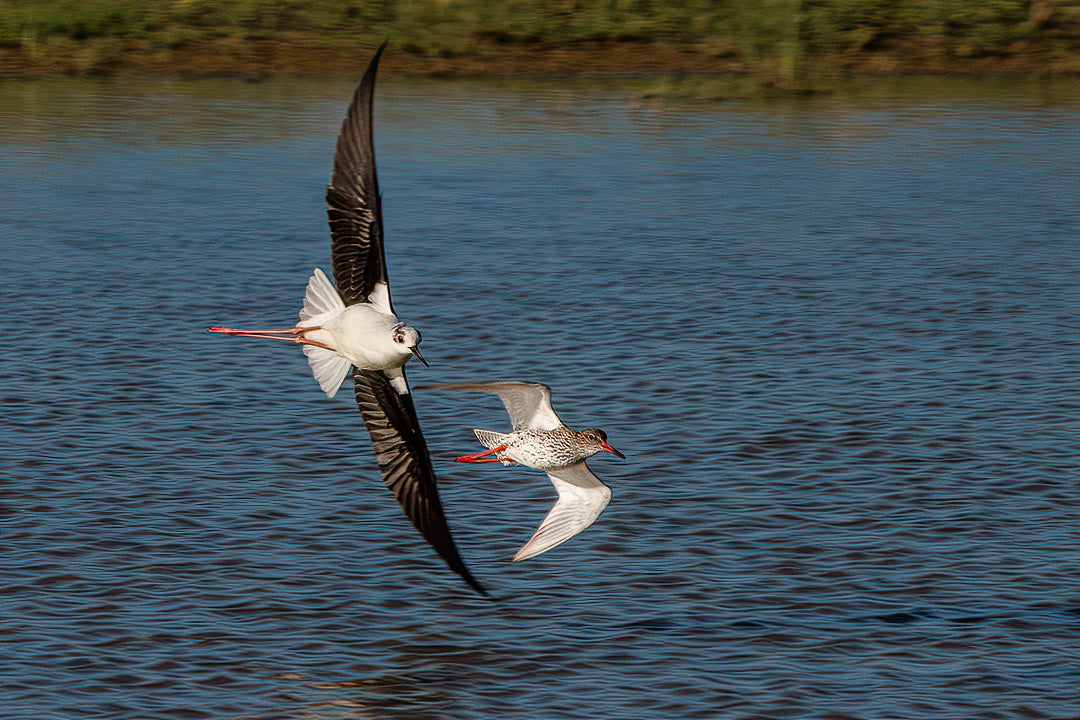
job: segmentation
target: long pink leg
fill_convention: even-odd
[[[221,327],[212,327],[207,330],[213,333],[219,333],[237,337],[249,337],[282,340],[300,344],[307,344],[333,351],[333,348],[326,345],[306,338],[298,333],[315,328],[298,328],[274,330],[244,330]]]
[[[301,332],[302,328],[261,330],[246,330],[215,326],[207,329],[212,333],[219,333],[234,336],[240,336],[261,337],[275,339],[292,340],[291,336],[295,335]]]

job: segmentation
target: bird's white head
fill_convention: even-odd
[[[392,336],[394,343],[400,347],[403,354],[414,356],[427,367],[428,363],[419,350],[418,346],[422,339],[421,334],[416,328],[399,322],[393,329]]]

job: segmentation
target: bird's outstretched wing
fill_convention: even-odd
[[[513,381],[497,381],[491,382],[431,384],[430,387],[490,393],[498,396],[506,408],[514,429],[525,428],[547,431],[559,427],[563,424],[551,406],[551,388],[545,384]]]
[[[385,41],[377,50],[356,90],[338,137],[332,173],[326,196],[330,230],[333,271],[336,285],[346,305],[364,302],[374,302],[388,312],[393,312],[390,301],[384,248],[381,197],[378,186],[372,128],[372,105],[376,75],[380,57],[385,46]]]
[[[455,545],[444,514],[429,453],[419,425],[411,394],[400,394],[392,387],[388,377],[382,371],[356,369],[354,373],[355,397],[371,436],[378,465],[385,485],[391,490],[408,517],[427,541],[454,571],[460,575],[474,590],[486,596],[487,592],[468,570]]]
[[[591,525],[608,505],[612,491],[590,471],[585,462],[581,462],[547,473],[558,493],[558,499],[529,541],[517,551],[511,560],[520,561],[533,557],[554,548],[578,534]]]

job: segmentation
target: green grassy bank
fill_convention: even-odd
[[[325,73],[362,63],[376,43],[387,37],[394,49],[387,68],[395,73],[445,76],[574,73],[737,73],[760,77],[767,83],[796,84],[843,73],[999,73],[1080,74],[1080,0],[619,0],[321,0],[238,0],[230,3],[205,0],[59,0],[52,2],[0,0],[0,75],[169,73],[183,75],[268,76]]]

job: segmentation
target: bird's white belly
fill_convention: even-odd
[[[508,436],[507,448],[502,454],[518,463],[535,469],[546,470],[565,467],[581,459],[563,438],[559,432],[541,431],[522,429],[515,431]]]
[[[399,320],[393,315],[385,313],[370,304],[357,304],[349,306],[333,319],[322,322],[320,327],[304,333],[305,338],[325,345],[348,360],[357,368],[383,370],[402,367],[410,356],[409,351],[393,341],[393,329]]]

